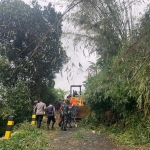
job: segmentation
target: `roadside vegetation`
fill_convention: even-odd
[[[99,132],[99,133],[103,133],[107,134],[107,136],[119,145],[123,146],[121,147],[128,150],[130,149],[131,150],[141,149],[139,150],[146,150],[150,149],[149,139],[144,137],[141,133],[144,132],[145,134],[145,131],[139,131],[141,130],[135,131],[138,129],[136,128],[128,127],[128,129],[122,127],[121,124],[117,126],[116,124],[115,124],[108,126],[105,125],[100,123],[100,121],[96,119],[95,115],[91,115],[81,121],[83,126],[88,130],[90,130],[94,132],[94,133]],[[139,129],[144,130],[144,128],[141,128]]]
[[[62,33],[61,22],[62,21],[58,21],[61,15],[61,14],[56,12],[50,3],[46,7],[42,8],[36,1],[32,1],[31,5],[28,5],[24,2],[20,0],[1,0],[0,3],[0,56],[0,120],[0,135],[1,137],[4,133],[7,121],[9,115],[15,115],[15,123],[17,124],[27,119],[31,121],[31,116],[33,108],[33,102],[38,99],[43,99],[48,106],[49,101],[54,103],[58,98],[63,97],[63,90],[58,89],[54,89],[55,81],[54,83],[55,74],[61,70],[67,59],[66,51],[62,47],[60,39]]]
[[[149,150],[150,146],[149,144],[141,145],[143,144],[135,144],[135,141],[139,139],[138,138],[136,139],[130,131],[126,131],[123,135],[123,132],[117,128],[113,127],[114,126],[107,127],[99,123],[94,117],[95,116],[89,116],[84,120],[78,122],[78,127],[69,129],[65,132],[60,129],[57,125],[57,123],[55,124],[55,128],[53,131],[52,129],[48,130],[47,131],[45,119],[43,121],[42,125],[40,129],[36,128],[36,126],[31,124],[30,122],[25,121],[19,124],[15,125],[15,126],[12,133],[10,138],[6,140],[7,139],[1,138],[0,141],[0,149],[3,150],[22,150],[26,149],[31,150],[41,149],[46,150],[51,149],[58,150],[62,149],[64,150],[69,148],[72,149],[81,149],[81,150],[88,147],[89,149],[90,150],[99,150],[102,145],[108,147],[108,149],[113,149],[112,145],[113,146],[114,146],[119,150],[134,150],[138,149],[143,150]]]
[[[84,82],[85,88],[84,98],[88,104],[91,110],[94,114],[98,125],[102,124],[110,131],[118,136],[118,140],[126,142],[126,144],[137,145],[142,145],[150,142],[150,127],[149,129],[150,121],[150,91],[149,93],[150,85],[150,79],[149,75],[150,71],[150,37],[150,11],[149,2],[147,2],[147,7],[143,11],[141,8],[143,1],[137,1],[133,0],[129,1],[101,0],[103,1],[93,0],[86,0],[81,2],[77,9],[78,11],[75,9],[70,18],[83,34],[81,36],[77,35],[76,37],[76,41],[82,41],[91,53],[96,51],[97,55],[97,59],[96,63],[91,63],[89,70],[89,75],[86,81]],[[138,16],[134,13],[138,11]]]
[[[9,140],[4,140],[6,139],[0,140],[0,149],[3,150],[20,150],[27,149],[32,150],[41,149],[39,148],[45,149],[45,147],[49,148],[49,138],[47,138],[47,136],[52,137],[52,134],[56,133],[54,132],[49,132],[49,134],[47,134],[46,126],[44,131],[44,127],[40,130],[38,129],[34,126],[30,124],[28,123],[30,122],[23,122],[25,123],[21,123],[15,130],[14,128],[14,132]]]

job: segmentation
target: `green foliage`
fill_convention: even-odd
[[[17,119],[17,118],[21,118],[21,120],[23,120],[27,117],[28,117],[31,111],[32,111],[32,107],[30,99],[30,92],[28,88],[25,83],[21,82],[17,82],[19,83],[15,86],[17,87],[11,88],[7,88],[7,90],[6,94],[3,95],[3,101],[4,99],[7,103],[9,107],[10,106],[14,111],[14,113],[13,113],[16,117],[16,121]]]
[[[54,91],[54,82],[55,74],[61,70],[64,63],[67,57],[66,52],[63,50],[60,39],[62,32],[61,27],[62,25],[60,20],[61,14],[56,12],[50,3],[46,6],[42,8],[37,2],[36,0],[30,5],[25,4],[22,0],[0,0],[0,16],[1,20],[0,27],[0,79],[0,102],[1,106],[0,113],[0,124],[1,128],[0,134],[3,134],[6,126],[8,115],[15,115],[15,123],[21,122],[27,119],[27,120],[31,119],[31,115],[33,107],[32,104],[35,99],[41,98],[48,106],[49,102],[53,102],[58,98]]]
[[[109,124],[113,132],[123,130],[122,139],[126,137],[125,141],[134,144],[143,144],[149,142],[149,132],[147,123],[150,112],[150,92],[149,94],[150,85],[149,70],[150,66],[149,62],[150,54],[150,37],[149,33],[150,27],[150,9],[148,7],[146,12],[141,19],[134,17],[132,9],[136,7],[138,3],[142,5],[142,1],[132,1],[131,3],[128,1],[106,1],[88,0],[90,1],[85,1],[79,6],[78,11],[74,13],[72,19],[79,28],[87,35],[86,42],[92,47],[92,51],[97,52],[98,59],[96,63],[99,68],[98,72],[94,74],[91,74],[85,82],[85,94],[84,96],[89,106],[96,116],[95,118],[105,125],[104,119],[111,123]],[[109,112],[115,116],[107,118],[107,113]],[[112,123],[118,126],[113,128]],[[94,46],[90,45],[91,41]],[[140,19],[138,23],[136,19]],[[94,66],[89,66],[94,69]],[[114,118],[115,122],[112,122]]]
[[[36,126],[31,125],[27,122],[24,122],[14,134],[12,134],[11,138],[7,140],[0,140],[0,149],[6,149],[4,150],[14,149],[19,150],[28,149],[32,150],[30,149],[38,149],[42,147],[43,148],[48,147],[48,143],[49,144],[43,137],[43,133],[42,131],[37,129],[37,128],[34,127]]]
[[[20,0],[2,0],[0,3],[0,16],[1,20],[0,29],[1,35],[0,33],[1,46],[2,44],[0,55],[7,59],[8,59],[9,65],[8,67],[11,73],[11,75],[7,74],[2,82],[4,85],[4,83],[11,87],[15,85],[20,80],[28,82],[28,85],[31,91],[31,95],[37,98],[41,98],[42,88],[43,84],[45,86],[52,83],[56,73],[57,73],[61,70],[64,63],[67,57],[66,52],[63,50],[60,39],[62,31],[61,28],[61,21],[59,21],[61,14],[56,12],[49,2],[49,5],[42,8],[37,2],[38,1],[33,1],[31,6],[26,4]]]
[[[55,88],[55,93],[57,97],[57,101],[58,99],[63,100],[64,100],[66,95],[68,94],[69,96],[69,91],[66,91],[62,89],[58,88],[56,90]]]
[[[4,134],[4,130],[5,130],[8,118],[10,115],[14,115],[15,117],[15,124],[19,123],[27,119],[28,120],[32,119],[31,118],[32,111],[33,107],[31,104],[30,96],[30,92],[26,84],[22,82],[18,82],[18,83],[15,87],[11,88],[1,87],[2,88],[0,94],[1,94],[1,98],[0,102],[1,106],[0,113],[0,120],[1,118],[0,125],[2,130],[1,130],[0,134]]]
[[[112,138],[114,138],[121,143],[131,145],[142,145],[146,143],[148,143],[150,142],[149,133],[150,135],[149,128],[149,124],[148,126],[149,120],[149,116],[148,118],[144,118],[140,113],[135,113],[137,114],[130,115],[130,116],[126,122],[126,129],[122,129],[122,127],[120,126],[112,126],[108,128],[109,132],[113,133],[114,137]],[[121,130],[118,130],[119,129]]]
[[[98,128],[100,124],[99,120],[98,120],[96,115],[94,114],[90,114],[92,115],[89,115],[85,118],[81,120],[81,124],[86,128],[91,129],[98,129]]]
[[[11,77],[12,69],[10,65],[10,63],[7,58],[3,57],[0,55],[0,71],[1,69],[0,74],[0,81],[1,85],[7,86],[11,86],[12,84],[9,82]],[[12,79],[13,81],[16,79]],[[1,47],[0,50],[1,52]]]
[[[75,133],[75,135],[74,135],[76,138],[83,139],[85,138],[85,136],[83,132],[79,131],[80,132]]]
[[[110,1],[104,0],[100,1],[96,0],[90,0],[88,1],[83,1],[78,8],[76,12],[71,15],[71,20],[73,20],[74,24],[79,27],[80,30],[84,30],[85,34],[84,38],[86,38],[87,46],[88,44],[91,48],[91,52],[96,51],[98,55],[101,59],[101,62],[104,63],[109,59],[110,59],[114,56],[118,55],[121,48],[125,46],[128,42],[130,38],[133,34],[133,29],[134,31],[135,24],[133,21],[132,11],[132,7],[134,7],[134,3],[133,2],[129,2],[121,1],[122,2],[114,1]],[[136,4],[139,3],[138,1]],[[80,38],[79,41],[81,41]]]
[[[143,145],[150,142],[150,136],[149,138],[150,133],[149,126],[150,117],[146,117],[146,118],[140,113],[142,112],[138,112],[136,113],[131,115],[127,118],[126,122],[126,126],[125,129],[123,125],[121,122],[119,123],[108,126],[105,126],[100,123],[95,114],[89,116],[80,122],[86,129],[97,131],[100,133],[108,133],[110,137],[111,138],[116,141],[124,145],[127,145],[131,147],[135,147],[137,145]]]

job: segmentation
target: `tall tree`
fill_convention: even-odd
[[[129,40],[131,40],[131,36],[134,34],[134,30],[136,22],[133,21],[134,15],[133,17],[133,13],[132,9],[136,6],[134,4],[140,3],[140,1],[130,0],[132,1],[127,1],[121,0],[123,1],[109,0],[83,0],[78,6],[71,16],[70,20],[73,20],[75,26],[78,26],[80,31],[85,31],[80,33],[85,33],[85,36],[81,35],[80,39],[83,37],[92,48],[91,49],[92,51],[96,51],[99,56],[101,56],[102,57],[98,60],[101,61],[98,63],[103,63],[110,60],[114,56],[118,55],[123,47],[127,46]]]
[[[90,65],[87,70],[89,75],[98,75],[96,74],[100,71],[99,67],[100,68],[98,63],[96,61],[96,63],[89,61]]]
[[[5,80],[8,86],[8,82],[10,86],[14,86],[18,80],[23,80],[27,82],[34,96],[40,97],[42,84],[48,85],[48,83],[52,83],[56,73],[60,71],[67,58],[66,53],[62,48],[60,39],[62,31],[61,28],[61,23],[60,19],[61,15],[60,13],[56,13],[54,9],[50,3],[43,8],[39,5],[38,5],[37,1],[32,1],[32,6],[27,5],[23,1],[19,0],[2,0],[0,3],[0,41],[2,45],[1,55],[5,56],[9,61],[12,69],[11,76]],[[38,42],[44,37],[46,31],[50,31],[45,37],[44,42],[40,44],[37,49]]]
[[[126,116],[129,112],[133,111],[139,102],[145,105],[144,111],[147,115],[149,104],[149,92],[146,90],[149,89],[149,79],[147,76],[147,72],[149,67],[148,63],[149,57],[149,42],[149,38],[148,34],[149,28],[149,14],[147,13],[141,24],[141,29],[139,29],[139,22],[137,21],[138,17],[133,14],[133,8],[136,9],[137,4],[139,4],[143,1],[137,1],[133,0],[129,1],[120,0],[122,1],[110,0],[83,0],[78,7],[76,12],[71,16],[75,24],[82,31],[86,34],[85,39],[87,36],[87,41],[89,45],[92,43],[93,51],[96,51],[99,58],[97,62],[101,67],[101,71],[94,77],[88,79],[86,86],[86,93],[88,101],[94,106],[101,105],[103,101],[108,100],[112,102],[110,108]],[[126,106],[132,106],[130,108]]]

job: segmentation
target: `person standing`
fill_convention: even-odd
[[[41,123],[43,119],[44,113],[46,108],[46,104],[42,102],[41,98],[39,101],[39,103],[37,103],[34,109],[34,111],[36,114],[37,128],[40,128],[41,127]]]
[[[50,103],[48,107],[47,106],[45,110],[47,117],[47,128],[49,131],[49,127],[52,120],[52,129],[54,129],[54,125],[56,121],[55,118],[55,107]]]
[[[72,124],[71,126],[72,122],[72,112],[71,107],[72,109],[71,105],[67,105],[69,106],[68,117],[68,122],[69,128],[72,128]]]
[[[77,102],[75,98],[74,97],[72,98],[70,104],[71,102],[71,114],[74,124],[75,122],[75,127],[77,127],[77,125],[76,118],[78,113],[79,107],[77,106]]]
[[[68,113],[69,109],[68,105],[67,105],[65,100],[64,100],[61,107],[60,108],[60,113],[61,119],[58,125],[62,128],[62,130],[66,131],[68,120]]]

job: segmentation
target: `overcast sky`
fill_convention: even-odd
[[[88,50],[85,50],[83,46],[80,44],[79,44],[76,46],[74,46],[73,41],[73,35],[65,36],[65,34],[63,34],[62,41],[64,49],[67,51],[67,54],[70,59],[69,63],[65,65],[64,66],[62,72],[63,73],[56,74],[55,84],[55,88],[60,88],[66,91],[69,91],[71,85],[82,85],[86,78],[88,74],[88,72],[86,71],[89,65],[89,61],[95,62],[96,60],[96,56],[95,54],[89,55],[89,54]],[[63,13],[66,9],[67,3],[66,3],[62,0],[38,0],[39,4],[43,6],[48,4],[48,2],[51,2],[56,10]],[[67,22],[63,22],[63,32],[74,32],[75,30],[71,24],[72,23]],[[83,66],[82,71],[79,70],[79,63]],[[67,67],[72,69],[71,70],[71,71],[67,73],[67,71],[65,71]],[[24,0],[26,3],[30,4],[30,0]],[[84,49],[85,57],[83,54],[83,48]],[[73,68],[72,65],[75,64],[75,65]],[[77,91],[79,90],[77,89],[76,89]]]
[[[60,88],[64,90],[69,91],[70,87],[70,85],[82,85],[83,81],[85,81],[86,77],[88,74],[88,72],[86,71],[89,65],[89,61],[94,62],[96,62],[96,54],[93,54],[89,56],[88,50],[84,49],[82,44],[78,44],[77,46],[74,46],[73,41],[73,36],[71,35],[69,36],[63,36],[62,41],[64,49],[67,51],[68,56],[69,58],[70,56],[71,60],[68,64],[64,65],[64,68],[62,72],[62,76],[61,74],[57,74],[56,76],[55,83],[55,88]],[[65,0],[38,0],[39,4],[43,6],[48,4],[48,2],[51,2],[56,10],[57,11],[59,11],[63,13],[66,9],[67,3],[65,3]],[[74,32],[75,29],[74,29],[72,24],[65,21],[64,23],[63,21],[63,32]],[[148,0],[143,0],[143,1],[142,5],[136,6],[137,7],[133,10],[135,15],[135,16],[139,15],[141,11],[142,8],[146,6],[146,3],[150,1]],[[65,71],[67,67],[72,69],[71,72],[71,74],[66,72]],[[79,70],[79,63],[83,66],[82,70],[83,70],[82,72],[80,71]],[[30,2],[30,0],[24,0],[25,2],[29,4]],[[74,63],[76,67],[72,67],[72,63]],[[86,58],[83,54],[83,49],[86,56]],[[67,80],[69,79],[69,81]],[[67,78],[68,76],[68,79]]]

